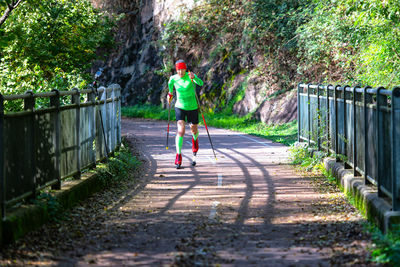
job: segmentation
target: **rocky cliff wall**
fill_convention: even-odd
[[[159,104],[162,91],[165,90],[165,77],[156,72],[162,68],[162,60],[156,44],[163,26],[166,22],[178,18],[184,10],[189,9],[199,2],[195,0],[136,0],[132,1],[126,0],[113,1],[109,0],[93,0],[94,5],[100,8],[106,9],[111,12],[118,15],[123,15],[123,19],[118,23],[118,28],[116,34],[119,45],[112,54],[107,62],[96,62],[94,69],[101,66],[105,69],[103,80],[104,83],[117,83],[121,85],[122,89],[122,100],[125,105],[129,105],[146,102],[154,104]]]
[[[116,35],[120,45],[110,57],[107,62],[98,62],[97,66],[105,67],[104,83],[119,83],[122,88],[122,101],[126,106],[145,102],[155,104],[164,103],[167,87],[167,77],[163,76],[160,72],[164,67],[163,59],[159,50],[163,48],[157,44],[165,24],[172,20],[176,20],[188,10],[201,3],[203,1],[189,0],[136,0],[132,1],[126,0],[93,0],[97,6],[108,9],[117,14],[124,14],[124,18],[120,21]],[[175,57],[187,59],[189,63],[197,60],[195,72],[205,81],[205,85],[200,89],[203,105],[213,109],[218,109],[218,102],[221,95],[219,88],[225,88],[228,100],[233,98],[235,94],[239,92],[245,81],[246,90],[242,99],[234,105],[233,112],[243,115],[254,111],[254,117],[269,123],[275,123],[286,122],[296,118],[296,94],[285,92],[276,97],[269,97],[277,90],[283,90],[276,85],[280,81],[272,81],[270,77],[259,77],[250,70],[261,64],[260,56],[248,55],[248,62],[244,63],[227,61],[214,63],[209,62],[210,52],[215,44],[210,43],[205,47],[196,47],[195,43],[189,51],[176,50]],[[247,67],[247,72],[241,72],[243,64]]]

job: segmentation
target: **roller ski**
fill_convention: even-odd
[[[193,137],[192,138],[192,150],[193,154],[192,161],[191,165],[194,166],[196,166],[196,156],[199,148],[198,139],[197,137],[195,141]]]
[[[192,161],[191,165],[194,166],[196,166],[196,154],[198,153],[193,153]]]

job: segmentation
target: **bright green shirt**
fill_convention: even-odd
[[[195,91],[195,86],[192,82],[187,72],[183,78],[182,78],[177,74],[170,77],[168,84],[169,91],[172,95],[174,86],[176,91],[176,98],[177,98],[175,106],[181,109],[186,110],[194,110],[198,109],[198,105],[196,100]],[[193,82],[200,86],[203,86],[203,81],[195,75]]]

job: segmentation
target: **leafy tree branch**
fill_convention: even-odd
[[[9,0],[5,0],[7,7],[4,13],[0,19],[0,27],[6,20],[14,9],[17,8],[20,3],[24,1],[22,0],[18,0],[9,2]]]

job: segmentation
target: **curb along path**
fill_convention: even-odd
[[[170,149],[166,151],[166,122],[124,118],[122,122],[122,132],[142,154],[146,161],[143,188],[136,190],[128,188],[117,196],[113,203],[105,205],[95,204],[104,201],[102,197],[95,197],[81,208],[86,210],[79,222],[62,222],[53,226],[48,226],[18,242],[19,255],[34,243],[37,248],[35,254],[26,252],[22,265],[30,265],[28,260],[33,258],[36,264],[41,261],[52,265],[67,266],[205,266],[322,266],[378,266],[365,261],[368,257],[367,247],[371,245],[369,238],[361,231],[364,220],[345,200],[340,192],[325,192],[316,189],[313,179],[300,177],[288,163],[287,147],[259,138],[225,130],[210,128],[210,133],[219,161],[215,162],[205,129],[200,127],[199,143],[200,147],[195,168],[191,166],[191,138],[187,129],[182,151],[183,155],[183,169],[177,170],[174,165],[175,154],[174,137],[175,126],[171,126]],[[79,232],[73,227],[78,224],[82,224]],[[88,204],[100,207],[89,209]],[[54,238],[65,241],[54,242]]]

